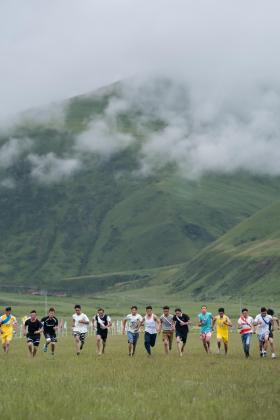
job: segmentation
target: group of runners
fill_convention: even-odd
[[[132,306],[129,314],[122,321],[122,333],[127,334],[128,346],[128,356],[133,357],[135,353],[140,331],[144,328],[144,345],[148,356],[152,356],[152,349],[155,345],[158,334],[162,334],[162,338],[165,354],[168,355],[171,350],[175,334],[178,354],[181,358],[184,352],[191,322],[191,318],[178,307],[172,315],[169,306],[164,306],[162,315],[158,317],[153,311],[153,307],[148,305],[144,316],[139,314],[137,306]],[[273,330],[280,327],[279,320],[275,315],[273,310],[262,307],[260,312],[254,319],[250,316],[247,308],[243,308],[237,324],[241,337],[243,349],[246,358],[250,357],[250,345],[252,334],[257,333],[258,337],[260,356],[266,357],[270,345],[272,359],[276,357],[273,339]],[[39,319],[35,310],[31,311],[29,318],[23,323],[23,334],[27,340],[27,344],[31,357],[35,357],[40,343],[41,334],[44,333],[45,341],[42,351],[47,352],[49,347],[53,357],[57,340],[58,320],[55,315],[55,308],[50,308],[47,315]],[[229,332],[232,325],[230,318],[225,313],[224,308],[219,308],[217,315],[213,316],[204,305],[197,317],[201,340],[206,353],[211,353],[211,343],[212,333],[216,328],[217,352],[221,354],[221,347],[223,343],[225,356],[228,352]],[[98,356],[104,354],[109,330],[112,325],[111,317],[105,313],[104,308],[99,308],[91,321],[96,334],[96,347]],[[75,343],[75,350],[78,357],[84,346],[90,323],[88,316],[82,312],[81,305],[74,305],[75,312],[72,317],[72,330]],[[0,317],[0,329],[2,344],[4,352],[8,353],[13,335],[17,328],[17,319],[11,312],[11,307],[6,307],[5,314]]]

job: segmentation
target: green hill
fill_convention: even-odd
[[[173,285],[177,291],[182,290],[189,294],[199,295],[205,297],[215,297],[223,295],[248,296],[252,298],[256,296],[267,296],[280,297],[280,284],[279,280],[280,274],[280,202],[277,202],[267,208],[261,210],[249,218],[243,221],[202,251],[176,273]]]
[[[173,165],[167,165],[147,176],[139,175],[139,146],[150,133],[157,132],[165,123],[157,115],[149,104],[141,107],[134,103],[127,109],[120,109],[116,114],[113,121],[108,116],[108,105],[122,98],[121,83],[91,94],[77,97],[53,106],[51,117],[38,119],[33,112],[29,113],[7,133],[0,136],[1,151],[7,158],[0,160],[0,284],[16,284],[41,287],[47,285],[56,288],[66,287],[72,290],[98,290],[117,284],[133,281],[140,285],[152,279],[166,278],[168,271],[160,268],[189,262],[193,264],[198,254],[232,228],[280,198],[279,179],[242,173],[230,175],[208,175],[196,180],[189,180],[181,176]],[[112,124],[108,141],[128,140],[125,136],[133,135],[136,141],[106,156],[101,155],[105,144],[97,145],[101,150],[92,152],[77,150],[77,137],[89,129],[91,121],[99,121],[105,118]],[[169,88],[165,80],[156,87],[159,96]],[[192,291],[200,294],[200,285],[193,285]],[[63,107],[63,118],[59,120],[60,107]],[[149,112],[144,115],[145,106]]]

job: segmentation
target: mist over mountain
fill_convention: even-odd
[[[145,79],[134,78],[105,87],[95,92],[73,98],[64,102],[25,112],[1,130],[0,162],[1,208],[1,240],[0,281],[36,285],[48,284],[54,287],[67,287],[64,279],[71,277],[96,276],[108,273],[98,284],[102,289],[121,277],[109,273],[133,271],[133,276],[123,274],[126,279],[135,278],[135,270],[146,270],[184,263],[195,257],[200,251],[243,220],[280,198],[279,173],[279,95],[277,89],[255,86],[253,92],[256,100],[244,101],[237,107],[237,96],[206,104],[186,82],[160,77]],[[82,288],[83,280],[76,281],[76,289]]]

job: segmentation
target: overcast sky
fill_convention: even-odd
[[[158,73],[183,77],[198,87],[208,86],[214,92],[222,87],[234,89],[237,83],[248,84],[258,82],[273,84],[279,82],[280,74],[280,27],[279,23],[280,2],[271,0],[267,2],[255,0],[214,1],[207,0],[50,0],[0,0],[0,46],[1,58],[0,73],[0,119],[18,111],[92,90],[105,84],[135,75]]]

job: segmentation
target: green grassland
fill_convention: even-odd
[[[280,234],[280,221],[279,217],[280,203],[276,202],[272,205],[259,211],[230,230],[213,243],[207,247],[185,266],[181,266],[180,270],[176,272],[174,284],[176,290],[183,289],[190,294],[213,296],[236,294],[241,292],[252,298],[259,296],[269,296],[279,297],[280,246],[279,238]]]
[[[55,357],[42,353],[42,346],[35,360],[31,360],[28,355],[24,339],[13,339],[10,354],[0,356],[1,382],[1,397],[0,402],[1,418],[25,420],[52,418],[59,420],[124,419],[140,419],[144,417],[152,419],[189,418],[202,420],[211,419],[261,419],[265,416],[273,420],[279,418],[280,403],[277,397],[280,390],[279,378],[280,368],[278,359],[259,359],[256,336],[252,343],[252,355],[250,360],[246,360],[242,353],[240,338],[237,333],[232,333],[230,339],[230,350],[228,356],[212,354],[206,355],[200,343],[198,334],[190,333],[187,351],[183,358],[179,358],[174,347],[169,356],[164,355],[160,336],[151,359],[145,355],[142,334],[139,341],[135,358],[128,358],[126,338],[122,336],[110,336],[108,340],[107,353],[99,358],[95,353],[94,337],[88,337],[87,342],[79,358],[75,355],[72,337],[63,337],[59,340]],[[275,345],[280,346],[278,333]],[[212,342],[214,351],[214,341],[213,337]]]

